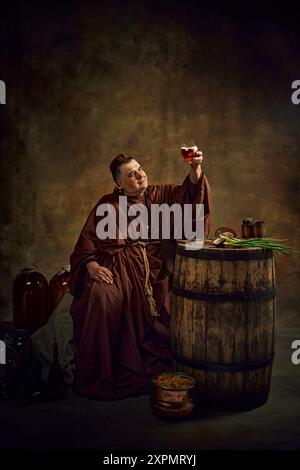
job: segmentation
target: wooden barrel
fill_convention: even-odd
[[[172,301],[171,333],[173,357],[175,370],[184,372],[196,378],[200,405],[206,408],[226,411],[247,410],[260,406],[268,400],[275,343],[275,322],[276,314],[275,291],[275,274],[273,254],[271,250],[255,248],[218,248],[204,245],[203,250],[189,251],[178,243],[175,260]]]

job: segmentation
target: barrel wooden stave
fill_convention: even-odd
[[[268,399],[272,365],[266,364],[256,369],[238,372],[203,370],[203,364],[251,364],[269,362],[274,353],[275,341],[275,320],[276,306],[274,297],[251,300],[217,301],[189,298],[176,294],[176,288],[191,294],[213,294],[227,296],[239,294],[254,295],[275,288],[275,279],[273,258],[242,260],[201,260],[188,256],[176,254],[173,285],[175,289],[172,299],[172,316],[171,325],[172,347],[174,354],[174,365],[177,370],[181,370],[195,377],[197,382],[200,401],[216,409],[250,409],[264,403]]]
[[[220,374],[204,371],[186,366],[174,361],[174,368],[194,377],[197,383],[198,401],[198,407],[205,409],[209,409],[223,411],[244,411],[253,409],[266,403],[269,395],[271,376],[271,366],[256,371],[252,371],[245,373],[238,372],[232,373],[227,372]]]

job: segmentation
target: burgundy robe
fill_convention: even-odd
[[[150,280],[159,316],[154,319],[150,315],[149,307],[145,294],[145,268],[141,248],[130,239],[99,240],[96,234],[96,226],[100,219],[96,214],[96,208],[103,203],[109,203],[118,208],[119,191],[115,189],[113,193],[103,197],[92,210],[83,228],[70,259],[71,265],[71,275],[70,288],[74,298],[70,311],[74,324],[74,339],[77,350],[74,389],[78,394],[105,400],[118,399],[148,393],[151,376],[162,371],[170,369],[171,363],[169,326],[170,322],[170,278],[162,253],[161,243],[147,243],[146,248],[150,271]],[[211,191],[206,177],[203,172],[197,185],[192,185],[188,175],[182,185],[166,185],[148,186],[144,196],[128,197],[128,206],[135,203],[145,203],[149,210],[151,203],[203,203],[205,216],[205,237],[209,233],[211,210]],[[94,259],[113,273],[113,285],[92,281],[86,269],[86,263]]]

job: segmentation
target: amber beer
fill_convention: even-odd
[[[194,155],[195,157],[197,150],[198,152],[198,147],[194,144],[187,145],[183,144],[181,147],[181,155],[187,163],[188,162],[189,162]]]

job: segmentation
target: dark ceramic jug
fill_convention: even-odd
[[[13,285],[13,319],[15,328],[28,330],[32,334],[46,323],[48,318],[48,282],[44,276],[32,267],[24,267],[14,280]]]

